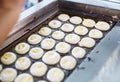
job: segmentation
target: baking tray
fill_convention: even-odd
[[[119,20],[119,18],[118,17],[114,18],[113,16],[109,15],[87,11],[87,8],[85,11],[81,10],[79,10],[77,9],[85,6],[80,5],[80,4],[72,2],[69,1],[67,2],[63,0],[64,1],[57,1],[53,0],[53,2],[52,2],[48,5],[43,8],[43,9],[52,8],[49,10],[43,11],[44,15],[43,14],[39,15],[36,16],[38,17],[34,17],[34,20],[29,22],[29,24],[27,24],[24,28],[19,30],[20,31],[16,31],[18,32],[13,34],[15,35],[9,36],[9,39],[5,42],[10,41],[9,44],[3,46],[0,51],[0,54],[2,54],[7,51],[11,51],[15,46],[17,44],[20,42],[21,42],[25,41],[26,43],[26,40],[28,37],[29,36],[33,33],[39,32],[37,31],[42,27],[47,25],[49,21],[53,20],[51,19],[56,19],[57,16],[61,13],[65,13],[71,15],[69,16],[73,16],[75,15],[79,16],[83,18],[90,18],[95,20],[96,21],[102,20],[108,22],[111,26],[112,27],[114,27]],[[88,51],[86,57],[83,59],[78,61],[78,65],[76,67],[75,71],[73,73],[73,70],[71,71],[67,71],[66,74],[66,79],[65,77],[64,81],[73,82],[72,77],[75,80],[74,78],[76,77],[76,69],[83,69],[83,70],[87,68],[85,66],[81,66],[81,63],[85,61],[86,60],[88,60],[90,63],[92,59],[93,58],[89,57],[89,54],[93,52],[96,49],[85,49]],[[105,32],[104,33],[104,37],[105,39],[107,35],[109,34],[107,33],[112,31],[112,28],[109,31]],[[97,40],[97,43],[95,48],[100,44],[103,39],[101,40]],[[78,77],[77,80],[74,82],[82,82]],[[83,75],[81,74],[84,74],[80,72],[79,74]],[[68,77],[70,74],[70,80]],[[40,11],[38,12],[37,10],[37,15]],[[45,77],[41,78],[44,79],[45,79]],[[72,8],[70,8],[71,6],[72,4]],[[36,78],[35,82],[36,82],[37,78]],[[11,41],[9,40],[14,39]],[[22,34],[22,35],[19,34],[23,33]],[[10,68],[12,66],[11,64]],[[74,74],[72,74],[75,73],[75,77]],[[86,72],[85,76],[87,74]],[[73,3],[74,3],[74,7],[73,4]],[[88,81],[83,81],[86,82]],[[58,4],[59,2],[59,6]],[[20,71],[19,73],[21,73]]]

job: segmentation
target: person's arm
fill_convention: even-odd
[[[0,44],[1,46],[4,42],[9,33],[17,21],[19,16],[19,14],[20,14],[24,4],[25,0],[0,0]]]

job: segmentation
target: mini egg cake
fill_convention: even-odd
[[[50,21],[48,25],[52,28],[59,28],[60,27],[62,23],[60,21],[56,20],[51,20],[53,21]]]
[[[13,82],[17,75],[17,71],[15,69],[11,68],[5,68],[5,70],[4,68],[0,74],[0,80],[3,82]]]
[[[60,14],[58,17],[58,19],[64,22],[68,20],[69,20],[70,16],[67,14]]]
[[[74,30],[74,26],[73,25],[69,23],[66,23],[61,26],[61,30],[65,32],[72,32]]]
[[[82,23],[84,26],[91,28],[93,28],[95,25],[96,24],[94,20],[90,19],[84,19]]]
[[[59,52],[59,53],[63,53],[64,54],[69,52],[71,48],[71,47],[68,43],[64,42],[60,42],[55,46],[55,50]]]
[[[98,21],[95,26],[95,28],[96,28],[102,31],[106,31],[110,29],[110,27],[109,23],[102,21]]]
[[[47,67],[44,63],[40,62],[36,62],[31,66],[30,71],[30,73],[34,76],[40,77],[44,75],[45,75],[46,71],[47,71]]]
[[[66,34],[65,41],[71,44],[77,44],[80,40],[80,36],[79,36],[75,34],[68,34],[67,36]]]
[[[26,73],[21,73],[23,74],[18,75],[15,80],[14,82],[34,82],[34,80],[32,76],[30,74]]]
[[[29,58],[25,57],[21,57],[19,58],[18,58],[15,64],[16,69],[21,70],[25,70],[29,68],[31,64],[31,62]]]
[[[79,43],[80,46],[83,47],[90,48],[94,47],[95,43],[96,43],[95,40],[89,37],[86,37],[82,38],[82,39]]]
[[[38,33],[43,36],[47,36],[51,34],[52,30],[50,28],[46,27],[42,27],[39,31]]]
[[[50,38],[48,38],[44,39],[41,43],[41,46],[42,48],[47,50],[52,49],[55,45],[56,41],[54,39]]]
[[[80,47],[75,47],[71,50],[73,51],[71,52],[74,57],[77,58],[83,58],[84,57],[86,53],[85,49],[84,49]]]
[[[0,63],[0,73],[2,71],[3,67]]]
[[[44,80],[38,80],[40,81],[36,81],[39,82],[48,82]]]
[[[64,32],[60,31],[56,31],[52,33],[52,37],[57,40],[60,40],[64,38],[65,34]]]
[[[15,62],[16,58],[17,58],[15,53],[11,52],[6,52],[6,54],[5,52],[1,58],[1,62],[6,65],[9,65]]]
[[[20,43],[15,46],[15,51],[19,54],[24,54],[28,52],[30,48],[30,45],[24,42]]]
[[[59,68],[55,68],[57,67],[53,68],[52,68],[48,71],[47,75],[47,79],[51,82],[60,82],[64,79],[65,75],[63,71]]]
[[[71,70],[74,69],[77,63],[76,59],[71,56],[64,56],[60,61],[60,66],[65,69],[67,70]]]
[[[49,65],[54,65],[58,63],[61,57],[60,58],[60,54],[55,51],[49,51],[45,53],[42,59],[42,61]]]
[[[82,18],[77,16],[74,16],[70,18],[70,22],[73,24],[77,24],[76,25],[81,23],[82,22]]]
[[[84,26],[80,26],[80,25],[76,27],[75,26],[74,32],[79,35],[86,35],[88,33],[88,29]]]
[[[93,38],[98,39],[103,37],[103,33],[99,30],[95,29],[91,29],[93,30],[90,30],[89,35],[88,33],[89,37]]]
[[[28,41],[28,43],[32,44],[36,44],[41,43],[39,42],[43,39],[42,38],[40,35],[36,34],[31,34],[33,35],[29,36]]]
[[[39,47],[36,47],[32,48],[29,52],[29,56],[33,59],[40,59],[44,53],[44,50]]]

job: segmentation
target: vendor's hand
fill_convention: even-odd
[[[0,0],[0,8],[5,9],[11,9],[9,10],[13,9],[11,10],[17,10],[18,8],[18,10],[23,8],[23,6],[26,0]]]
[[[0,45],[2,45],[7,37],[12,28],[16,23],[18,19],[22,9],[23,9],[24,4],[25,0],[0,0]]]

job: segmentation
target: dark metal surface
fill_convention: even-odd
[[[101,0],[60,0],[60,6],[59,4],[60,8],[64,8],[62,9],[66,8],[70,10],[85,11],[83,12],[94,13],[102,14],[110,16],[116,16],[117,19],[120,19],[120,4],[109,2]],[[70,6],[71,5],[73,6]]]
[[[66,1],[78,3],[89,5],[95,6],[102,7],[106,9],[106,8],[111,9],[120,10],[120,1],[118,0],[59,0],[62,1]]]

